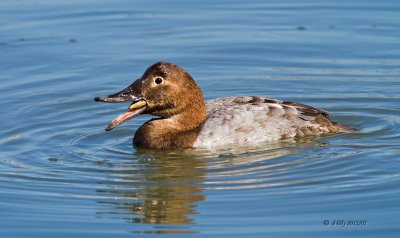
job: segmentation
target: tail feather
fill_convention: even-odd
[[[320,115],[316,117],[315,122],[321,126],[324,130],[325,131],[329,133],[352,133],[357,132],[357,130],[353,128],[343,125],[333,121],[329,118],[328,117],[323,115]]]
[[[358,131],[357,129],[350,127],[337,123],[336,123],[340,130],[339,132],[346,133],[354,133]]]

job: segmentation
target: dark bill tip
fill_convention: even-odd
[[[105,131],[112,131],[110,130],[114,129],[115,126],[114,126],[110,124],[105,128]]]

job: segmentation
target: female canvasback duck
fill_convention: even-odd
[[[105,130],[109,131],[128,120],[140,114],[150,114],[158,117],[148,121],[137,129],[133,139],[134,145],[141,147],[155,149],[197,148],[217,148],[232,145],[248,145],[302,137],[309,135],[317,135],[354,132],[355,130],[332,121],[328,117],[327,111],[302,104],[254,96],[230,97],[216,99],[205,102],[202,92],[189,73],[175,64],[163,62],[159,62],[152,65],[144,72],[143,76],[118,93],[103,97],[96,97],[94,101],[100,101],[113,103],[130,101],[129,110],[111,121]]]

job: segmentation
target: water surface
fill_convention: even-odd
[[[400,1],[394,1],[197,1],[91,1],[8,0],[0,2],[0,232],[3,237],[135,237],[145,234],[181,234],[185,237],[322,237],[395,237],[400,231],[399,171],[400,153]],[[159,152],[133,148],[131,142],[134,131],[150,117],[142,115],[110,132],[103,131],[106,124],[129,106],[94,103],[93,97],[118,91],[140,76],[148,65],[160,60],[174,62],[188,70],[200,85],[207,99],[236,95],[258,95],[309,104],[332,112],[334,120],[359,129],[359,133],[220,151],[181,151]],[[340,220],[367,222],[362,225],[341,226]]]

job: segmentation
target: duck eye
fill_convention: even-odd
[[[156,85],[157,84],[161,84],[163,80],[161,77],[157,77],[155,80]]]

